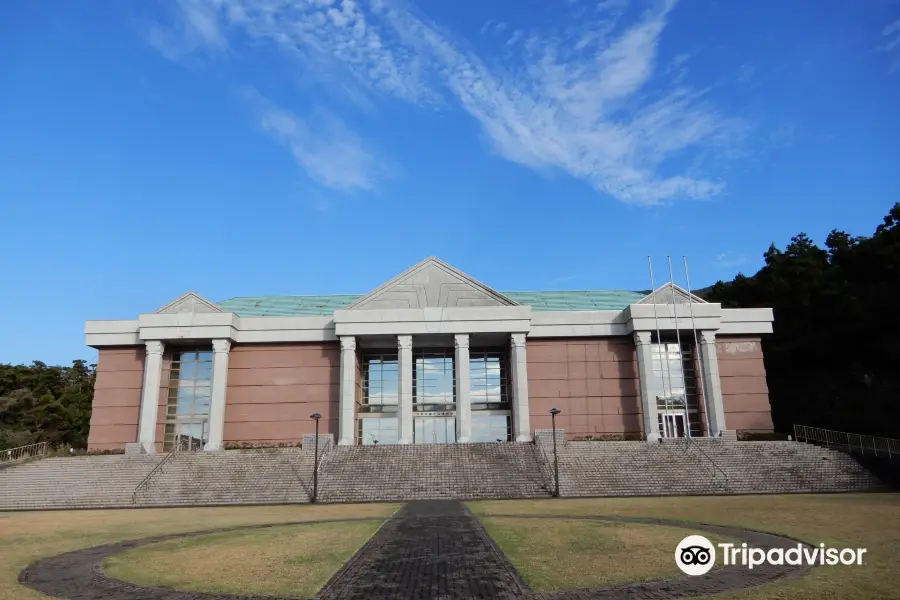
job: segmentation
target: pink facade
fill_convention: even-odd
[[[339,385],[340,381],[340,347],[338,342],[317,342],[286,344],[246,344],[233,346],[230,351],[225,415],[224,440],[226,444],[235,442],[260,444],[283,443],[298,443],[304,434],[314,434],[314,424],[309,416],[314,413],[321,414],[320,433],[338,434]]]
[[[639,436],[642,428],[635,346],[630,337],[529,339],[527,347],[529,400],[532,429],[550,429],[549,409],[556,407],[563,412],[557,417],[557,427],[565,429],[568,438],[619,435]]]
[[[727,429],[751,432],[771,432],[773,428],[761,342],[758,336],[722,336],[717,339],[717,353],[726,425]]]
[[[99,354],[91,417],[88,447],[93,450],[107,450],[122,449],[126,443],[136,441],[139,418],[143,372],[144,348],[140,347],[112,347],[99,349]]]
[[[299,442],[304,434],[314,433],[311,413],[321,413],[320,432],[338,436],[340,395],[340,342],[306,342],[300,343],[238,344],[230,347],[223,437],[225,444],[243,443],[264,445]],[[642,429],[641,402],[635,346],[631,336],[580,338],[530,338],[527,343],[529,409],[531,430],[551,428],[549,410],[555,406],[562,411],[556,421],[569,438],[600,437],[640,437]],[[122,449],[126,443],[137,441],[144,359],[144,346],[100,348],[88,448],[95,450]],[[717,338],[717,351],[726,429],[759,433],[773,431],[760,338],[753,336],[724,336]],[[171,351],[167,350],[163,357],[157,416],[156,451],[163,451]],[[355,394],[358,403],[361,397],[361,363],[357,354]]]

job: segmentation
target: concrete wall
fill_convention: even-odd
[[[557,417],[557,426],[565,429],[568,438],[581,438],[587,436],[641,434],[641,412],[635,347],[631,337],[584,338],[528,339],[527,347],[529,397],[532,429],[551,428],[549,410],[555,406],[563,412]]]
[[[726,425],[726,429],[753,432],[771,432],[773,428],[761,342],[759,336],[717,336],[717,351]]]
[[[112,347],[99,349],[99,354],[92,408],[88,445],[90,450],[104,450],[123,449],[126,443],[136,442],[140,410],[140,401],[145,350],[144,346]]]
[[[224,431],[224,443],[299,443],[303,435],[314,433],[314,424],[309,415],[316,412],[321,414],[320,433],[333,433],[337,439],[338,431],[340,373],[340,346],[338,342],[312,342],[276,344],[242,344],[233,346],[230,353]]]

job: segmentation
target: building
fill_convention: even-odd
[[[228,446],[296,444],[314,429],[311,413],[321,414],[320,428],[342,444],[531,441],[535,430],[551,428],[550,408],[560,409],[556,424],[571,438],[655,439],[659,437],[732,435],[735,431],[772,431],[760,336],[772,332],[772,309],[722,309],[668,283],[649,295],[630,291],[498,292],[436,258],[428,258],[364,296],[238,297],[215,304],[191,292],[155,312],[129,320],[86,322],[86,342],[99,351],[89,448],[165,451],[182,444],[214,451]]]

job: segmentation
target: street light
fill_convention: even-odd
[[[311,499],[311,503],[316,503],[317,499],[318,452],[319,432],[319,421],[322,416],[318,413],[314,413],[310,416],[315,422],[315,431],[314,454],[313,490]]]
[[[552,425],[553,445],[554,459],[555,497],[559,498],[560,492],[558,460],[555,420],[557,414],[560,414],[560,410],[556,408],[552,408],[550,411]]]

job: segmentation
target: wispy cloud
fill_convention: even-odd
[[[654,0],[650,8],[623,24],[626,5],[622,0],[607,0],[588,12],[574,4],[579,18],[554,30],[514,32],[508,43],[516,43],[517,53],[488,59],[399,0],[309,0],[303,3],[284,0],[182,0],[184,48],[228,48],[226,32],[239,32],[255,41],[267,41],[311,70],[332,73],[339,69],[364,90],[417,105],[439,106],[450,101],[458,104],[477,122],[492,151],[506,159],[536,170],[561,170],[624,202],[652,204],[683,198],[704,199],[719,193],[726,183],[703,173],[697,155],[710,156],[709,150],[730,145],[745,129],[745,124],[716,110],[706,91],[690,88],[681,81],[663,83],[657,65],[659,44],[676,0]],[[312,138],[305,120],[305,127],[295,128],[307,148]],[[500,34],[498,22],[488,22],[482,30]],[[296,159],[309,171],[312,161],[302,155]]]
[[[311,179],[327,187],[340,190],[373,189],[377,177],[387,171],[386,167],[369,152],[360,138],[346,127],[342,120],[332,113],[323,110],[307,118],[300,117],[290,111],[275,105],[254,90],[249,90],[244,94],[254,109],[260,128],[289,149],[297,164],[303,168]]]
[[[745,255],[737,255],[732,252],[723,252],[716,255],[714,263],[718,266],[724,268],[729,268],[745,264],[749,261]]]
[[[897,19],[883,28],[881,34],[882,42],[878,47],[878,51],[892,54],[892,61],[890,67],[891,72],[900,70],[900,19]]]

